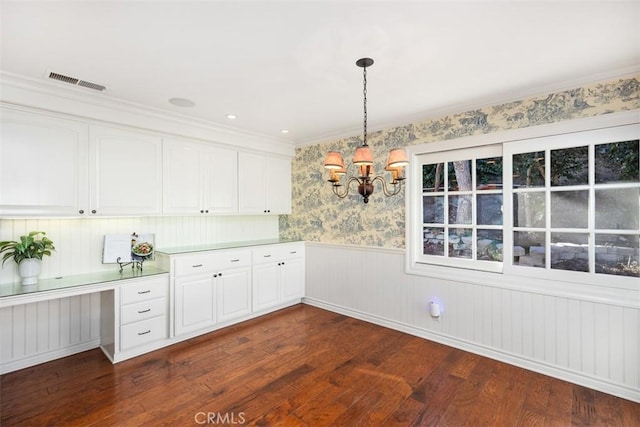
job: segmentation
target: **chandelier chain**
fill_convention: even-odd
[[[363,145],[367,146],[367,68],[365,65],[363,68],[363,91],[364,121],[363,126],[364,130],[363,141]]]

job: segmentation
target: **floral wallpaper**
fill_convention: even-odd
[[[280,237],[340,244],[397,248],[405,248],[405,209],[404,188],[400,195],[388,198],[383,195],[378,182],[368,204],[364,204],[353,184],[349,196],[341,200],[334,195],[328,182],[328,174],[323,166],[325,154],[330,150],[340,151],[348,164],[356,146],[361,145],[361,135],[297,149],[292,166],[292,214],[280,216]],[[520,101],[513,102],[409,124],[369,134],[369,143],[374,155],[374,169],[378,174],[383,172],[388,151],[393,148],[538,125],[640,108],[640,74],[630,78],[609,81]],[[352,176],[355,170],[353,165],[348,165],[348,171]]]

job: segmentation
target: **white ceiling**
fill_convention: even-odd
[[[598,1],[246,1],[1,1],[1,71],[44,81],[51,71],[102,84],[109,89],[95,96],[124,100],[299,144],[358,134],[362,128],[362,69],[355,66],[355,60],[368,55],[376,62],[368,71],[368,128],[377,129],[433,116],[435,112],[501,100],[513,100],[551,88],[565,89],[567,84],[637,70],[640,63],[640,2]],[[171,97],[188,98],[196,104],[192,109],[168,104]],[[225,117],[229,112],[239,116],[232,122]],[[66,83],[50,82],[61,87]]]

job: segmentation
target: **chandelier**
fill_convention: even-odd
[[[323,166],[330,171],[329,181],[332,186],[333,193],[340,198],[345,198],[348,194],[350,185],[356,181],[359,194],[363,197],[363,202],[368,204],[369,198],[374,191],[374,182],[380,182],[385,196],[390,197],[400,193],[402,186],[402,182],[405,178],[404,173],[404,167],[409,163],[405,150],[401,148],[395,148],[390,150],[386,164],[385,170],[391,173],[392,180],[389,185],[383,175],[374,176],[373,163],[373,156],[370,148],[367,143],[367,68],[375,62],[370,58],[362,58],[355,62],[357,66],[363,68],[363,75],[364,123],[363,144],[356,149],[352,164],[358,168],[358,176],[349,177],[343,191],[341,191],[340,177],[347,173],[344,161],[340,152],[334,151],[328,151]]]

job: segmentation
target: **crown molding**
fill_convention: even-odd
[[[49,82],[0,71],[0,102],[18,107],[32,108],[48,112],[98,121],[109,124],[124,125],[149,131],[161,132],[175,136],[194,138],[224,144],[229,146],[292,156],[294,152],[294,145],[290,142],[191,117],[126,101],[100,93],[91,93],[86,89],[72,86],[68,87],[65,83]]]

